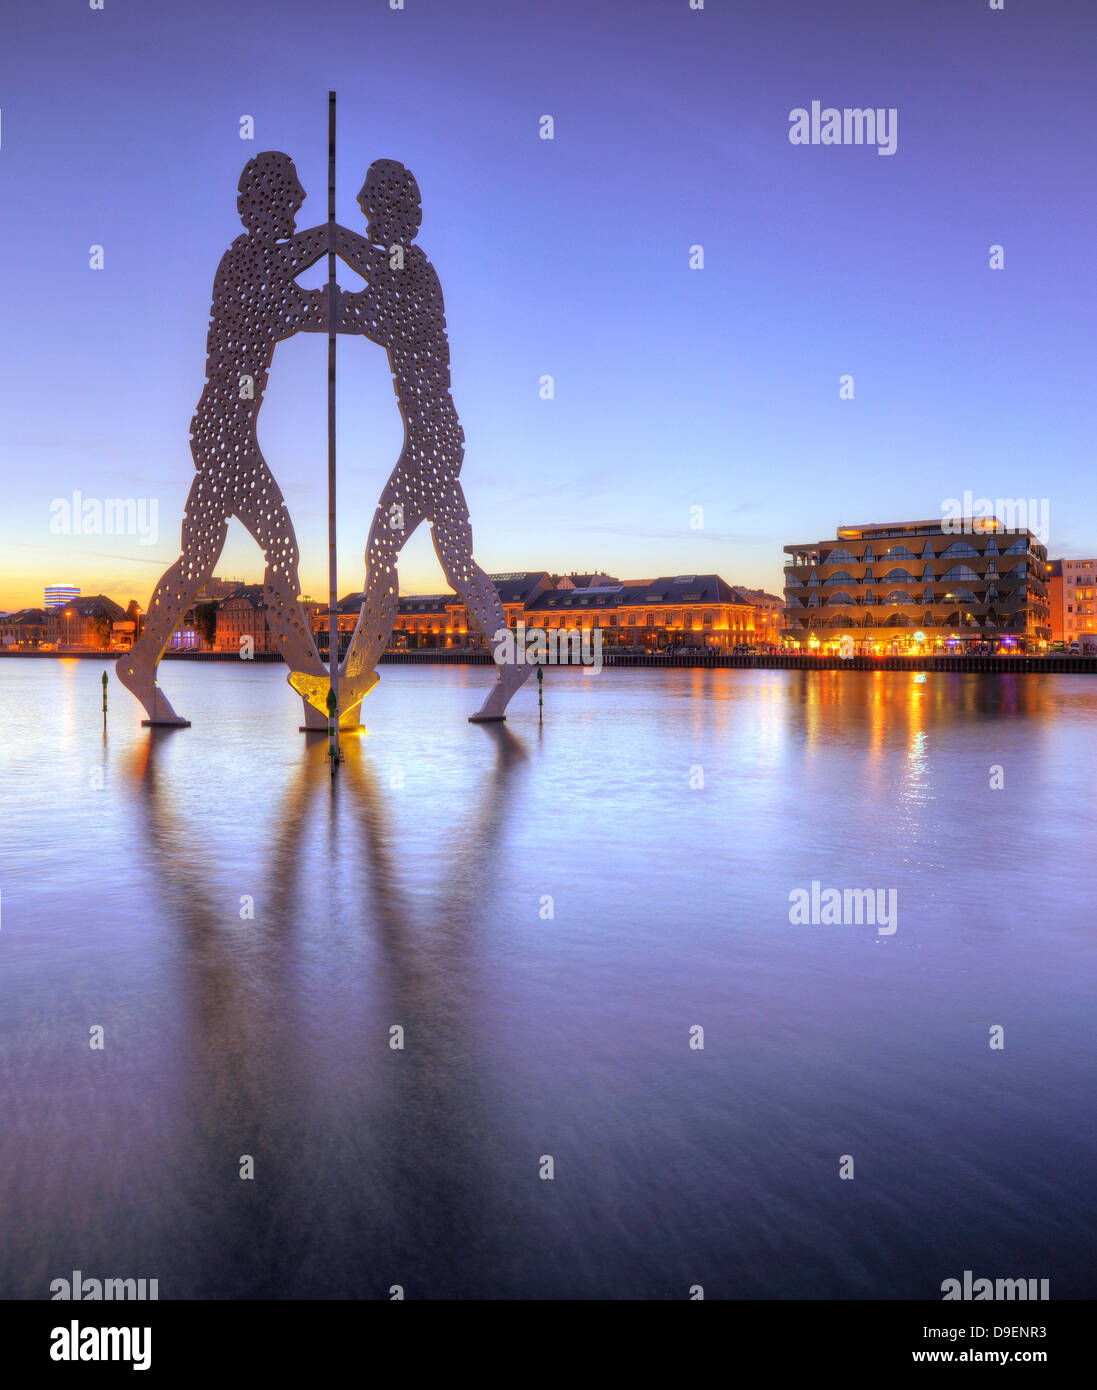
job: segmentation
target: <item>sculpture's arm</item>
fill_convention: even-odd
[[[331,224],[325,223],[295,234],[284,246],[284,254],[292,276],[296,276],[313,265],[322,256],[332,249],[330,230]]]
[[[336,224],[334,249],[339,256],[353,269],[364,278],[369,278],[369,268],[374,252],[369,242],[359,234]]]

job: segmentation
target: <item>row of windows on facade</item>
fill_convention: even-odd
[[[649,627],[664,625],[664,613],[641,614],[639,620],[635,613],[619,620],[610,614],[588,612],[571,615],[540,615],[536,613],[525,614],[521,619],[512,614],[508,619],[509,626],[515,627],[519,621],[524,621],[527,627],[568,627],[587,619],[589,624],[605,627],[636,626]],[[713,626],[714,616],[711,612],[698,615],[688,612],[683,615],[672,613],[665,614],[665,623],[683,623],[687,626]],[[407,617],[401,614],[395,621],[395,626],[399,629],[420,624],[455,622],[451,619]],[[735,614],[728,618],[729,625],[746,626],[750,615]],[[461,618],[462,627],[466,620]]]
[[[885,583],[890,582],[917,582],[917,577],[906,568],[894,568],[875,579],[870,567],[862,577],[855,577],[847,571],[838,571],[822,580],[813,572],[804,585],[790,583],[787,587],[815,587],[820,585]],[[955,565],[941,575],[935,575],[928,564],[924,568],[920,580],[938,583],[960,580],[983,582],[991,577],[1027,578],[1027,564],[1023,561],[1001,575],[993,561],[984,574],[979,574],[966,565]]]
[[[1030,547],[1029,539],[1021,537],[1004,550],[1000,550],[992,537],[985,549],[979,549],[965,541],[955,542],[939,553],[934,552],[931,544],[928,540],[919,555],[904,545],[892,546],[880,556],[881,560],[912,559],[981,558],[1001,555],[1010,556],[1027,554]],[[870,543],[860,554],[855,555],[847,549],[839,547],[827,552],[821,562],[813,559],[813,563],[862,562],[877,559]],[[819,552],[812,552],[813,557]]]
[[[836,629],[857,628],[919,627],[948,629],[960,626],[976,627],[983,626],[992,631],[1002,628],[1025,630],[1027,618],[1025,610],[1012,615],[1003,615],[1004,621],[999,622],[988,619],[984,625],[971,613],[963,610],[955,610],[939,620],[927,612],[920,617],[913,617],[905,613],[893,612],[888,615],[874,618],[870,613],[861,618],[838,615],[816,618],[791,616],[789,620],[789,626],[796,629],[824,628],[828,627]]]
[[[904,591],[894,590],[880,598],[868,592],[858,599],[843,591],[826,597],[822,602],[818,595],[812,595],[805,601],[792,600],[788,607],[853,606],[870,606],[936,604],[959,601],[974,604],[1023,601],[1028,601],[1027,586],[1021,586],[1008,592],[1003,599],[994,587],[990,587],[983,595],[978,595],[965,588],[953,589],[939,598],[935,598],[931,590],[927,588],[919,599]]]

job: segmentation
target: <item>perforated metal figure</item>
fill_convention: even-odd
[[[191,451],[197,472],[186,504],[180,557],[162,577],[149,604],[143,638],[116,664],[119,678],[143,704],[152,723],[184,724],[156,683],[156,667],[171,636],[212,574],[225,544],[229,519],[237,516],[263,551],[265,560],[264,593],[267,623],[291,669],[322,677],[324,669],[299,602],[299,550],[284,499],[257,445],[256,426],[276,343],[302,330],[327,332],[327,292],[302,290],[293,280],[328,251],[328,224],[295,234],[296,215],[306,198],[291,159],[282,152],[263,152],[248,162],[239,178],[237,207],[247,232],[235,240],[219,264],[214,283],[207,346],[206,383],[191,424]],[[305,706],[310,724],[323,724]]]
[[[399,590],[396,560],[405,543],[424,520],[431,524],[434,547],[446,577],[491,647],[498,633],[507,627],[505,611],[493,584],[473,558],[469,512],[458,477],[463,462],[464,436],[451,395],[450,360],[442,291],[429,257],[414,243],[421,221],[421,194],[412,173],[400,162],[379,159],[371,165],[357,199],[369,223],[366,237],[337,226],[335,250],[367,283],[359,293],[340,293],[338,331],[362,334],[387,349],[405,432],[403,450],[378,502],[367,543],[364,594],[360,615],[346,655],[340,685],[340,725],[355,727],[359,722],[358,704],[378,680],[375,667],[390,639],[396,616]],[[532,672],[532,666],[511,664],[499,668],[498,677],[476,719],[501,719],[512,695]],[[291,675],[291,684],[316,703],[323,684],[306,675]]]

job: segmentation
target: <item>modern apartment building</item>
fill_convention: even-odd
[[[834,539],[785,546],[785,646],[804,651],[836,651],[852,642],[856,653],[878,653],[1008,648],[1036,651],[1044,649],[1052,637],[1046,576],[1047,550],[1030,530],[1008,530],[998,518],[937,519],[925,521],[881,523],[840,527]]]

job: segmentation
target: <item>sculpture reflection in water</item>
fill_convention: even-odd
[[[168,923],[164,1025],[177,1035],[174,1070],[161,1081],[173,1091],[170,1172],[160,1172],[166,1224],[187,1232],[156,1264],[181,1297],[319,1297],[353,1290],[358,1297],[387,1297],[393,1269],[411,1282],[432,1251],[442,1266],[459,1272],[469,1247],[508,1225],[495,1206],[501,1184],[455,1180],[455,1174],[484,1173],[484,1142],[495,1126],[491,1078],[499,1062],[484,1035],[484,937],[493,913],[482,887],[502,855],[527,754],[504,724],[484,726],[496,754],[469,790],[473,816],[438,848],[425,892],[392,803],[400,796],[376,768],[368,743],[347,741],[344,777],[333,798],[322,744],[310,745],[281,781],[264,824],[229,833],[233,856],[210,868],[208,815],[179,815],[171,732],[158,730],[134,758],[135,828],[158,897],[153,914]],[[315,890],[317,873],[334,844],[342,887],[336,919]],[[240,1180],[236,1167],[244,1154],[255,1159],[255,1183]],[[238,916],[243,896],[254,898],[254,917]],[[394,1025],[402,1029],[403,1049],[392,1047]]]

